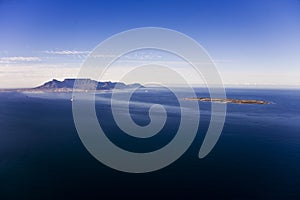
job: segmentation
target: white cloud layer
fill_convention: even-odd
[[[11,63],[26,62],[33,62],[40,61],[42,60],[38,57],[27,57],[19,56],[15,56],[13,57],[1,57],[0,59],[0,63],[8,64]]]
[[[52,51],[43,51],[43,53],[51,54],[56,55],[84,55],[90,53],[90,51],[85,51],[69,50],[54,51],[50,50]]]

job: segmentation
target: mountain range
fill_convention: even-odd
[[[127,84],[120,82],[113,82],[109,81],[105,82],[100,82],[90,79],[64,79],[63,81],[59,81],[59,80],[54,79],[48,82],[47,82],[40,86],[31,89],[29,90],[38,91],[46,91],[61,92],[74,91],[72,90],[78,91],[95,90],[93,89],[100,90],[109,90],[113,89],[117,86],[118,89],[128,89],[140,87],[144,87],[142,85],[137,83],[131,84]],[[76,84],[75,86],[75,82],[76,80]]]

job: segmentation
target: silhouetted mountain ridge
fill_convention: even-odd
[[[94,90],[96,87],[96,90],[109,90],[113,89],[117,86],[118,89],[126,89],[139,87],[143,87],[142,85],[137,83],[133,84],[127,84],[127,85],[121,82],[113,82],[109,81],[105,82],[98,82],[94,80],[90,79],[65,79],[62,81],[58,81],[60,80],[52,79],[54,80],[44,83],[44,84],[32,89],[39,90],[66,90],[70,89],[83,90]],[[75,84],[76,81],[76,86]]]

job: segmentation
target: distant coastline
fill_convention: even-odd
[[[138,83],[131,84],[127,84],[120,82],[114,82],[108,81],[104,82],[100,82],[90,79],[65,79],[61,81],[54,79],[39,86],[33,88],[15,89],[4,89],[0,90],[0,92],[19,92],[42,93],[46,92],[59,93],[83,92],[100,91],[106,91],[116,89],[125,89],[144,88],[144,86]],[[237,99],[223,98],[196,97],[198,98],[185,98],[182,100],[194,101],[211,102],[220,103],[243,104],[272,104],[272,102],[261,100]]]
[[[143,87],[142,85],[137,83],[131,84],[127,84],[120,82],[113,82],[109,81],[105,82],[100,82],[90,79],[64,79],[63,81],[59,81],[59,80],[54,79],[41,85],[33,88],[15,89],[4,89],[0,90],[2,92],[30,92],[34,93],[51,92],[84,92],[95,91],[93,90],[99,91],[117,89],[131,89],[136,88]],[[76,81],[76,86],[75,84]]]

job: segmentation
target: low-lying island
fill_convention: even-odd
[[[199,101],[208,102],[225,103],[242,104],[271,104],[271,102],[260,100],[250,100],[238,99],[222,98],[212,98],[204,97],[201,97],[197,98],[184,98],[184,100],[190,100]]]

